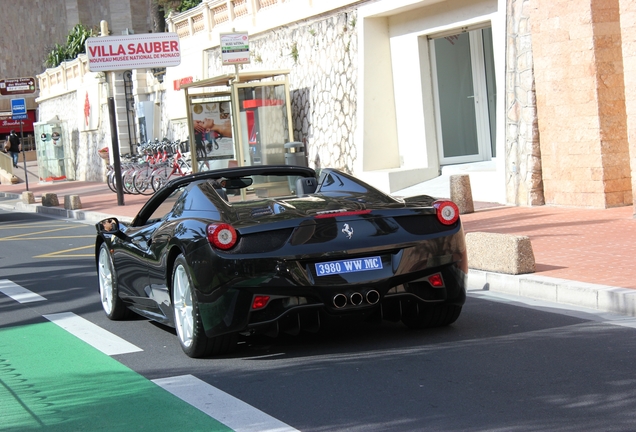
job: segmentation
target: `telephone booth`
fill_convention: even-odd
[[[71,165],[67,152],[65,152],[65,148],[68,144],[63,137],[68,135],[64,133],[66,128],[64,123],[57,120],[52,120],[48,122],[34,122],[34,129],[35,136],[40,138],[40,142],[36,145],[37,151],[36,155],[38,164],[38,175],[41,181],[45,181],[74,180],[73,171],[68,169]],[[68,172],[71,177],[66,177]]]
[[[289,70],[259,72],[249,71],[238,74],[228,74],[182,85],[185,94],[188,114],[189,142],[194,172],[237,166],[268,165],[285,165],[286,144],[290,142],[293,136],[288,76]]]

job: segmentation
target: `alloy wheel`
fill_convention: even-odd
[[[113,275],[110,263],[110,259],[106,250],[102,248],[100,251],[98,265],[98,271],[100,294],[101,302],[104,310],[108,315],[112,314],[114,301],[113,282]]]
[[[193,343],[194,325],[194,311],[192,299],[192,291],[187,273],[183,265],[178,265],[174,272],[173,285],[173,305],[175,317],[175,322],[178,335],[182,343],[185,347],[189,347]]]

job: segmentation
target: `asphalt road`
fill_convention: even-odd
[[[368,431],[602,431],[636,429],[635,319],[574,309],[481,291],[471,292],[459,321],[447,328],[412,332],[399,323],[351,326],[330,334],[245,339],[231,356],[192,360],[182,353],[173,330],[140,318],[121,322],[108,321],[100,307],[93,253],[94,227],[73,221],[57,220],[33,214],[0,212],[0,405],[13,407],[11,420],[0,422],[0,430],[78,430],[80,412],[69,408],[77,388],[65,388],[60,378],[54,395],[41,380],[82,375],[82,392],[105,393],[104,388],[119,382],[108,391],[111,398],[92,401],[102,420],[85,430],[117,430],[123,415],[129,431],[152,426],[152,430],[224,430],[222,424],[207,425],[208,416],[153,386],[178,377],[192,377],[205,386],[202,398],[218,390],[243,402],[242,411],[220,410],[231,419],[215,417],[235,430]],[[60,330],[52,322],[69,312],[139,349],[107,355]],[[22,384],[14,380],[16,372],[27,378],[65,415],[63,420],[49,415],[22,395]],[[16,285],[45,299],[21,303],[7,294]],[[274,423],[251,424],[251,428],[234,422],[251,418],[248,409],[275,419]],[[131,409],[130,389],[148,392],[138,398],[136,409]]]

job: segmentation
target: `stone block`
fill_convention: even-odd
[[[450,198],[458,207],[461,214],[474,213],[474,207],[469,175],[465,174],[460,175],[450,175]]]
[[[468,258],[468,264],[469,268],[474,269],[514,275],[530,273],[535,273],[535,260],[531,244],[529,237],[495,233],[478,232],[466,233],[466,239]]]
[[[28,204],[34,204],[35,202],[35,200],[34,193],[29,191],[24,191],[26,192],[22,192],[21,198],[23,203]]]
[[[59,201],[56,193],[44,193],[42,196],[41,202],[43,206],[50,207],[58,206],[59,205]]]
[[[74,210],[81,209],[82,207],[80,199],[81,198],[77,195],[65,195],[64,198],[64,208],[68,210]]]

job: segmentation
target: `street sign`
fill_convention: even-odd
[[[23,120],[28,118],[27,113],[25,100],[23,97],[18,99],[11,99],[11,104],[12,118],[15,120]]]
[[[91,72],[123,70],[145,68],[159,68],[179,65],[181,61],[180,45],[177,33],[147,33],[149,34],[96,37],[88,38],[85,43],[89,69]]]
[[[235,33],[220,33],[220,43],[222,55],[222,64],[227,65],[250,64],[249,39],[247,32],[237,32]]]
[[[31,94],[35,92],[35,78],[31,77],[23,77],[21,78],[15,78],[0,80],[0,95],[6,95]]]

